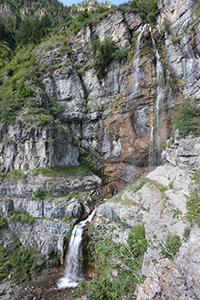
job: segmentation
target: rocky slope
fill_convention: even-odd
[[[129,227],[144,223],[145,226],[146,238],[150,246],[145,254],[143,264],[143,274],[148,275],[154,266],[155,261],[159,260],[159,254],[162,249],[160,243],[165,244],[166,236],[176,234],[183,238],[185,228],[189,225],[185,222],[186,208],[186,204],[187,198],[191,189],[191,176],[195,170],[199,170],[200,148],[200,142],[199,138],[194,139],[188,138],[184,140],[177,133],[173,144],[163,152],[163,156],[165,156],[166,162],[163,166],[158,167],[147,175],[146,183],[142,180],[136,185],[130,186],[121,194],[109,200],[99,208],[99,212],[111,220],[117,215],[122,221],[124,217]]]
[[[162,260],[155,266],[153,271],[149,274],[144,284],[139,289],[137,298],[138,300],[157,299],[199,299],[200,292],[199,275],[199,267],[200,235],[200,231],[196,230],[191,233],[188,242],[183,244],[179,252],[176,257],[174,262],[167,259]]]

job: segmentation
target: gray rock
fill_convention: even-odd
[[[175,262],[173,262],[168,259],[163,259],[155,266],[153,270],[148,276],[143,285],[140,286],[138,291],[137,300],[158,299],[200,299],[200,284],[199,280],[200,274],[200,230],[196,230],[191,233],[188,242],[183,244],[178,253],[176,257]]]

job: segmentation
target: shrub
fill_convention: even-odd
[[[0,229],[8,228],[7,219],[3,217],[0,217]]]
[[[114,242],[114,238],[110,236],[106,236],[104,232],[103,234],[94,231],[94,228],[89,227],[89,239],[92,235],[97,242],[93,245],[97,260],[92,263],[98,267],[99,275],[95,279],[81,283],[76,291],[79,294],[87,295],[87,299],[93,300],[106,299],[114,300],[117,299],[133,299],[136,286],[144,280],[144,278],[141,274],[141,270],[144,252],[147,250],[147,243],[145,239],[145,235],[144,226],[142,225],[137,227],[132,228],[129,236],[127,242]],[[113,275],[113,270],[117,272],[117,276]],[[90,243],[88,247],[92,247]],[[114,228],[111,227],[112,232]]]
[[[179,129],[180,134],[184,137],[191,133],[195,135],[195,136],[199,136],[200,134],[200,99],[188,98],[183,101],[183,103],[179,106],[176,117],[176,122],[175,126]]]
[[[160,252],[160,258],[166,258],[173,259],[175,255],[178,251],[181,246],[182,242],[181,241],[180,236],[174,234],[172,235],[168,235],[166,239],[165,245],[161,247],[163,248]]]
[[[193,183],[194,187],[193,191],[190,194],[190,196],[188,200],[187,201],[187,220],[192,223],[195,222],[196,222],[199,227],[200,225],[200,170],[196,170],[198,171],[195,171],[194,176],[191,178],[195,181]]]
[[[38,188],[34,193],[33,191],[33,195],[36,199],[43,200],[45,197],[46,193],[40,188]]]
[[[94,66],[97,72],[97,74],[101,74],[105,68],[113,58],[113,54],[115,51],[114,47],[115,43],[110,36],[106,36],[104,40],[101,42],[99,39],[98,35],[95,35],[95,36],[92,43],[92,49],[93,55],[95,62],[94,61]]]
[[[26,223],[31,224],[35,222],[36,218],[32,216],[24,210],[19,210],[13,209],[13,210],[9,212],[9,222],[22,222],[24,221]]]

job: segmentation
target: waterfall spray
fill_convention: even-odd
[[[82,265],[82,237],[84,229],[86,225],[86,224],[91,222],[95,214],[96,210],[96,208],[95,208],[86,220],[82,221],[76,225],[75,226],[72,232],[71,238],[70,239],[67,257],[65,273],[64,277],[59,280],[58,283],[58,288],[76,287],[80,281],[84,281],[84,277]]]

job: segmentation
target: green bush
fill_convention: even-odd
[[[40,188],[37,189],[37,190],[33,192],[33,196],[37,199],[42,200],[45,198],[46,193]]]
[[[190,194],[190,196],[187,201],[187,220],[192,223],[196,222],[199,227],[200,225],[200,170],[196,170],[198,171],[195,171],[194,176],[191,178],[195,181],[193,183],[194,187],[193,191]]]
[[[94,228],[89,227],[88,232],[89,240],[91,236],[97,241],[93,246],[88,243],[89,247],[93,247],[95,251],[95,256],[98,258],[93,263],[98,269],[99,275],[92,280],[81,283],[76,291],[77,295],[83,294],[87,296],[87,299],[93,300],[106,299],[114,300],[119,299],[133,299],[136,286],[144,281],[144,276],[141,275],[141,271],[143,256],[147,248],[147,243],[145,237],[144,225],[132,228],[127,243],[120,243],[114,242],[114,237],[106,236],[104,232],[102,235],[94,231]],[[113,275],[113,271],[117,272],[117,276]],[[111,227],[111,232],[115,229]]]
[[[9,212],[9,222],[22,222],[24,221],[25,223],[32,224],[35,222],[36,218],[32,216],[24,210],[19,210],[13,209],[13,210]]]
[[[160,254],[160,258],[165,258],[174,259],[175,254],[178,252],[180,247],[181,247],[182,243],[180,237],[180,236],[174,234],[172,235],[168,235],[166,239],[165,245],[163,246],[162,244],[162,249],[159,254]]]
[[[0,281],[5,278],[9,275],[10,271],[12,271],[12,278],[18,281],[22,281],[31,279],[30,278],[30,271],[32,271],[35,276],[37,271],[39,271],[39,267],[38,267],[36,262],[39,260],[43,260],[43,256],[36,249],[32,248],[26,248],[18,241],[17,243],[8,250],[4,249],[4,245],[1,245],[0,250]]]
[[[106,36],[104,40],[101,42],[99,39],[98,35],[95,35],[95,36],[92,43],[92,49],[94,60],[94,66],[97,72],[97,74],[101,74],[105,68],[113,58],[113,54],[115,51],[115,47],[114,49],[115,43],[112,38],[113,37],[107,36]]]
[[[0,217],[0,229],[8,228],[7,219],[4,217]]]
[[[200,134],[200,99],[188,98],[183,101],[183,102],[179,107],[177,112],[176,119],[176,128],[180,129],[179,130],[179,133],[184,137],[185,137],[191,133],[195,135],[195,136],[199,136]]]

